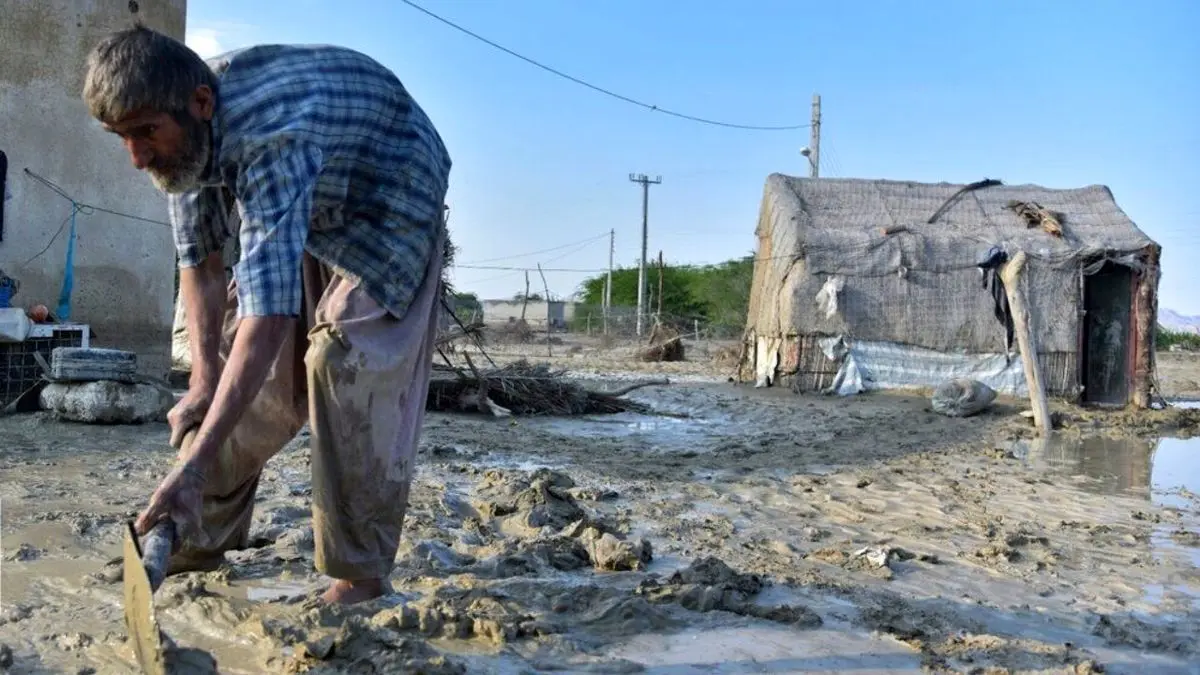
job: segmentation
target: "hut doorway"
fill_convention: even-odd
[[[1083,399],[1086,403],[1109,405],[1125,405],[1129,399],[1131,379],[1130,375],[1132,322],[1133,272],[1129,267],[1107,262],[1095,274],[1084,276],[1083,285],[1084,320],[1082,324],[1081,375],[1084,388]]]

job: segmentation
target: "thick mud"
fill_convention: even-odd
[[[527,673],[531,672],[684,673],[855,671],[1200,673],[1200,440],[1189,440],[1200,423],[1200,410],[1176,409],[1142,414],[1086,412],[1059,407],[1063,427],[1051,440],[1036,439],[1019,402],[1002,402],[983,416],[965,419],[941,418],[921,396],[875,395],[839,399],[709,384],[672,384],[633,395],[676,416],[513,420],[433,414],[428,419],[416,484],[390,595],[350,609],[320,608],[313,600],[327,582],[312,571],[308,455],[304,433],[269,464],[259,488],[251,548],[229,553],[221,569],[170,578],[155,598],[179,673]],[[61,424],[42,414],[0,418],[1,507],[0,665],[15,673],[123,673],[134,669],[123,626],[120,570],[121,524],[139,510],[172,461],[164,425],[98,427]]]

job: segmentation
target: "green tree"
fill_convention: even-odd
[[[662,307],[664,318],[684,324],[681,328],[690,328],[692,320],[698,320],[710,327],[726,332],[740,330],[745,323],[753,272],[753,254],[745,257],[711,265],[665,265],[663,269],[663,290]],[[613,269],[612,306],[636,306],[638,271],[636,267]],[[598,312],[603,303],[606,275],[602,274],[586,279],[581,285],[579,296],[582,303],[588,309],[583,312],[577,310],[576,316],[586,315],[587,311]],[[658,266],[647,267],[647,287],[650,313],[658,310]]]
[[[455,292],[451,297],[451,304],[456,315],[460,318],[466,319],[471,316],[473,312],[478,313],[482,313],[482,305],[478,297],[475,293],[465,292]]]

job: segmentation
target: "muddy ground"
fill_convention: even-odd
[[[442,414],[429,416],[406,533],[389,597],[353,610],[317,609],[311,599],[324,582],[313,573],[307,450],[303,433],[268,466],[260,487],[252,549],[229,553],[224,568],[169,579],[157,597],[161,620],[188,672],[223,672],[628,673],[871,672],[1200,672],[1200,438],[1200,410],[1179,408],[1141,414],[1087,412],[1058,405],[1063,427],[1052,442],[1035,441],[1021,402],[1005,400],[975,419],[950,419],[932,413],[923,396],[879,394],[840,399],[721,384],[725,371],[710,358],[682,364],[640,364],[559,345],[553,361],[595,378],[608,371],[670,372],[675,383],[636,391],[631,397],[684,417],[613,416],[605,419],[500,419]],[[119,563],[121,523],[139,510],[172,461],[165,425],[97,427],[65,424],[31,413],[0,419],[1,526],[0,665],[15,673],[132,673],[123,624]],[[1160,359],[1160,382],[1169,397],[1200,381],[1200,360],[1170,353]]]

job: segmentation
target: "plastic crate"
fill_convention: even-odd
[[[21,342],[0,342],[0,409],[7,406],[43,379],[44,373],[34,354],[40,354],[47,365],[51,362],[53,350],[58,347],[89,347],[90,328],[85,324],[35,324],[28,338]]]

